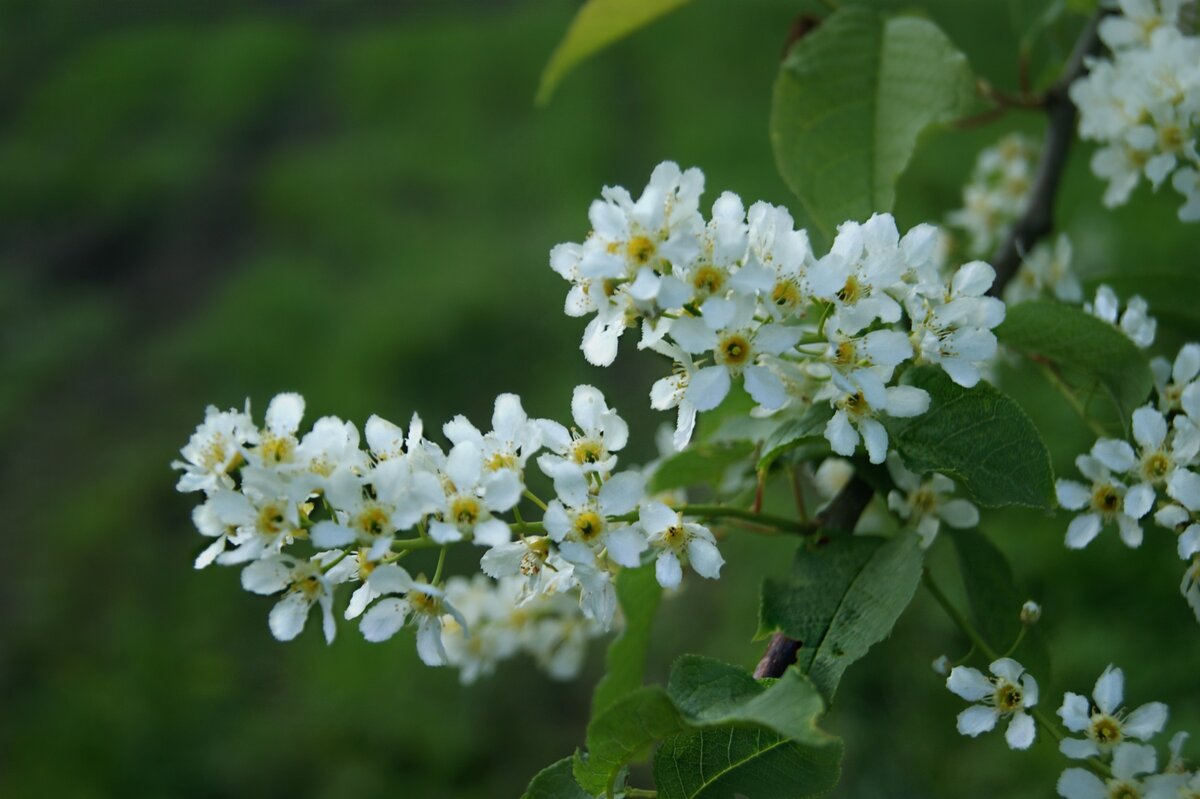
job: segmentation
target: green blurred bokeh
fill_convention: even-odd
[[[518,391],[533,415],[563,418],[575,383],[599,384],[632,423],[631,461],[648,459],[657,423],[645,397],[662,364],[631,347],[611,369],[589,368],[577,350],[582,324],[561,315],[564,284],[546,266],[550,246],[585,234],[587,203],[606,182],[639,188],[656,162],[669,158],[707,171],[710,202],[722,190],[787,204],[765,135],[772,80],[793,17],[820,4],[777,0],[704,0],[634,36],[569,77],[548,110],[531,107],[539,70],[576,8],[572,2],[335,2],[183,4],[6,1],[0,54],[0,434],[6,572],[0,582],[0,797],[302,796],[515,797],[532,773],[580,745],[601,647],[578,683],[556,684],[519,659],[482,684],[461,688],[453,672],[422,667],[408,638],[370,646],[347,624],[329,648],[312,628],[291,645],[274,642],[264,623],[270,601],[241,592],[235,570],[190,568],[201,542],[189,526],[193,497],[175,494],[168,465],[208,405],[263,407],[276,390],[298,390],[308,398],[310,419],[330,412],[360,423],[374,411],[403,423],[416,410],[433,429],[458,411],[485,423],[497,392]],[[1006,512],[985,522],[1032,596],[1042,601],[1056,668],[1042,699],[1055,706],[1063,688],[1082,692],[1109,661],[1127,667],[1130,701],[1172,701],[1172,728],[1200,728],[1195,692],[1200,630],[1176,590],[1182,566],[1161,531],[1131,553],[1106,536],[1082,554],[1061,547],[1065,518]],[[1060,760],[1048,742],[1016,755],[997,737],[970,742],[952,731],[958,705],[927,666],[937,654],[960,655],[964,645],[922,595],[889,639],[850,672],[827,724],[848,738],[843,797],[1050,796]],[[1196,334],[1197,233],[1174,222],[1175,197],[1140,191],[1131,207],[1105,213],[1082,151],[1072,161],[1062,204],[1083,274],[1154,287],[1174,311],[1163,319],[1165,350]],[[693,650],[752,666],[762,646],[751,640],[760,576],[785,568],[791,542],[728,537],[724,580],[690,585],[663,609],[650,672],[661,680],[674,655]],[[901,225],[938,218],[953,205],[977,150],[1013,127],[1038,132],[1032,115],[926,142],[900,188]],[[930,12],[992,82],[1012,86],[1018,36],[1040,8],[1034,0],[941,0]],[[1091,439],[1054,394],[1017,369],[1005,378],[1046,434],[1061,470]],[[1038,40],[1035,75],[1070,46],[1070,21]]]

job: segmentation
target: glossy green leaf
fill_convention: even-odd
[[[572,770],[573,758],[568,757],[558,761],[544,769],[535,776],[522,796],[522,799],[595,799],[592,795],[583,790],[575,779]]]
[[[916,417],[885,420],[892,446],[899,452],[908,468],[918,473],[940,472],[954,478],[977,504],[989,507],[1016,505],[1049,508],[1054,506],[1053,475],[1048,451],[1039,433],[1028,416],[1014,400],[984,381],[969,389],[957,385],[938,367],[911,369],[907,376],[911,384],[930,392],[931,404],[927,412]]]
[[[892,210],[896,182],[912,157],[920,134],[931,126],[967,115],[974,106],[974,77],[965,57],[933,22],[913,16],[887,17],[869,9],[845,7],[826,18],[818,28],[797,42],[780,68],[775,86],[770,129],[778,169],[803,206],[800,217],[820,244],[829,242],[841,221],[866,219],[872,213]]]
[[[616,591],[625,621],[624,629],[609,646],[606,657],[607,671],[594,690],[592,709],[593,716],[599,715],[621,697],[640,687],[643,681],[646,655],[649,646],[652,624],[663,592],[655,576],[655,565],[651,563],[636,569],[625,569],[616,578]]]
[[[984,535],[976,529],[960,530],[947,528],[956,548],[960,571],[969,603],[979,631],[992,648],[1001,653],[1006,652],[1016,640],[1021,629],[1020,612],[1022,606],[1029,597],[1021,592],[1016,585],[1010,565],[1001,551]],[[1037,626],[1029,630],[1019,646],[1012,655],[1034,674],[1035,678],[1044,684],[1049,679],[1050,662],[1048,648]]]
[[[825,698],[831,700],[846,668],[865,655],[870,647],[885,638],[913,597],[920,579],[924,556],[915,536],[905,535],[892,539],[839,535],[817,549],[801,548],[797,553],[790,576],[782,580],[767,579],[763,584],[758,633],[760,638],[779,631],[801,643],[797,662]]]
[[[797,759],[828,767],[790,775],[797,792],[806,788],[799,780],[811,776],[815,783],[820,778],[823,791],[836,781],[842,743],[815,725],[825,706],[813,684],[794,668],[783,676],[769,685],[760,684],[740,668],[697,656],[686,656],[675,663],[666,690],[657,686],[641,688],[615,702],[588,725],[586,755],[576,754],[573,776],[585,790],[600,793],[612,786],[624,767],[647,756],[658,742],[712,729],[734,726],[765,732],[763,756],[755,756],[742,740],[740,767],[753,770],[771,767],[764,753],[778,747],[780,739],[786,739],[790,745],[811,751]]]
[[[720,484],[728,469],[744,461],[748,469],[750,465],[749,459],[754,449],[754,444],[748,441],[731,441],[732,442],[696,443],[683,451],[664,460],[654,472],[650,480],[651,490],[657,492],[683,487]]]
[[[1154,385],[1146,356],[1124,335],[1110,325],[1074,306],[1052,301],[1030,301],[1013,306],[1008,311],[1006,320],[995,331],[999,339],[1011,348],[1028,356],[1053,363],[1068,382],[1082,388],[1099,387],[1110,397],[1120,414],[1126,419],[1146,398]]]
[[[567,73],[581,62],[618,40],[692,1],[690,0],[587,0],[579,10],[543,71],[536,99],[537,104],[543,105],[548,102],[558,84]]]

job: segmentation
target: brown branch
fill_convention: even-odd
[[[1100,10],[1091,18],[1080,35],[1058,81],[1046,92],[1044,103],[1049,121],[1038,169],[1027,207],[993,257],[992,264],[997,273],[990,294],[999,295],[1014,276],[1024,256],[1034,244],[1052,230],[1054,203],[1065,165],[1070,143],[1074,135],[1076,110],[1068,95],[1069,86],[1085,72],[1085,59],[1099,50],[1100,44],[1097,32],[1100,21],[1107,12]],[[873,489],[856,475],[813,522],[823,530],[851,532],[873,495]],[[780,677],[796,660],[803,643],[776,632],[772,637],[754,673],[755,678]]]
[[[1086,59],[1099,51],[1100,43],[1097,32],[1100,21],[1107,12],[1099,11],[1087,22],[1059,79],[1045,94],[1045,106],[1048,117],[1048,125],[1034,182],[1026,207],[992,257],[991,263],[997,274],[989,295],[999,296],[1007,284],[1015,275],[1024,258],[1037,242],[1053,229],[1054,206],[1075,128],[1076,110],[1068,95],[1069,86],[1086,72]]]

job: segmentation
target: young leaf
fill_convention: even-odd
[[[785,580],[765,580],[762,591],[758,637],[780,632],[802,643],[797,662],[827,700],[831,700],[846,668],[865,655],[869,648],[887,636],[914,595],[922,573],[923,555],[915,536],[906,535],[891,539],[843,536],[831,539],[817,551],[802,547],[797,553],[790,576]]]
[[[986,641],[1000,653],[1004,653],[1016,639],[1021,629],[1020,610],[1027,597],[1017,589],[1009,562],[984,534],[974,529],[948,529],[958,556],[960,571],[970,606],[978,628]],[[1012,655],[1030,670],[1039,681],[1048,681],[1050,665],[1048,649],[1038,627],[1031,628]]]
[[[572,772],[573,758],[567,757],[545,768],[534,777],[521,799],[595,799],[592,795],[584,791],[576,781]]]
[[[812,406],[803,416],[788,420],[778,427],[765,441],[757,468],[761,470],[766,469],[780,456],[799,447],[816,442],[824,443],[823,430],[833,413],[832,407],[824,404]]]
[[[625,620],[625,627],[609,646],[606,658],[607,671],[595,688],[592,705],[592,715],[597,716],[623,696],[641,686],[643,680],[646,655],[650,640],[650,631],[661,597],[661,588],[656,578],[654,564],[649,564],[636,569],[625,569],[616,578],[616,592]]]
[[[1122,416],[1127,419],[1135,408],[1145,400],[1154,385],[1146,357],[1129,339],[1110,325],[1074,306],[1052,301],[1030,301],[1013,306],[1008,310],[1005,321],[995,331],[998,338],[1011,348],[1031,357],[1048,360],[1055,364],[1070,382],[1096,384],[1105,390]]]
[[[659,492],[681,487],[719,484],[728,469],[738,463],[748,460],[754,449],[754,444],[748,441],[694,444],[687,449],[664,460],[654,472],[650,482],[652,491]]]
[[[897,179],[909,163],[920,134],[931,126],[965,116],[974,106],[974,77],[965,57],[932,21],[914,17],[887,18],[873,10],[845,7],[828,16],[816,30],[798,41],[784,61],[775,84],[770,130],[778,169],[802,204],[810,231],[826,244],[832,237],[838,223],[850,219],[864,220],[872,213],[892,210]]]
[[[687,0],[588,0],[580,9],[571,23],[563,39],[556,48],[542,74],[536,98],[537,105],[545,105],[564,76],[578,64],[618,40],[691,1]]]
[[[641,688],[617,701],[588,725],[586,756],[576,754],[573,776],[584,789],[598,793],[609,789],[625,766],[646,756],[657,742],[707,730],[735,725],[764,733],[762,747],[777,746],[780,738],[804,750],[793,757],[796,762],[822,764],[828,768],[789,774],[795,792],[800,795],[829,788],[836,779],[841,750],[840,740],[815,726],[825,706],[814,686],[794,668],[766,687],[739,668],[695,656],[682,658],[673,667],[667,690],[656,686]],[[780,763],[749,756],[755,751],[742,748],[742,758],[750,763],[747,775]],[[811,777],[812,785],[799,781]]]
[[[910,369],[911,384],[927,391],[931,396],[930,409],[924,414],[910,418],[885,420],[892,444],[900,454],[908,468],[918,473],[937,471],[954,478],[978,504],[989,507],[1016,505],[1047,508],[1053,507],[1053,475],[1048,451],[1035,426],[1018,404],[999,390],[983,381],[969,389],[958,386],[937,367]]]

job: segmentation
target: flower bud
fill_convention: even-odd
[[[1037,623],[1041,615],[1041,608],[1039,604],[1031,600],[1027,600],[1023,605],[1020,612],[1020,619],[1021,623],[1027,626],[1031,626]]]
[[[945,677],[950,671],[950,663],[948,657],[944,655],[941,655],[932,662],[931,666],[935,673]]]

